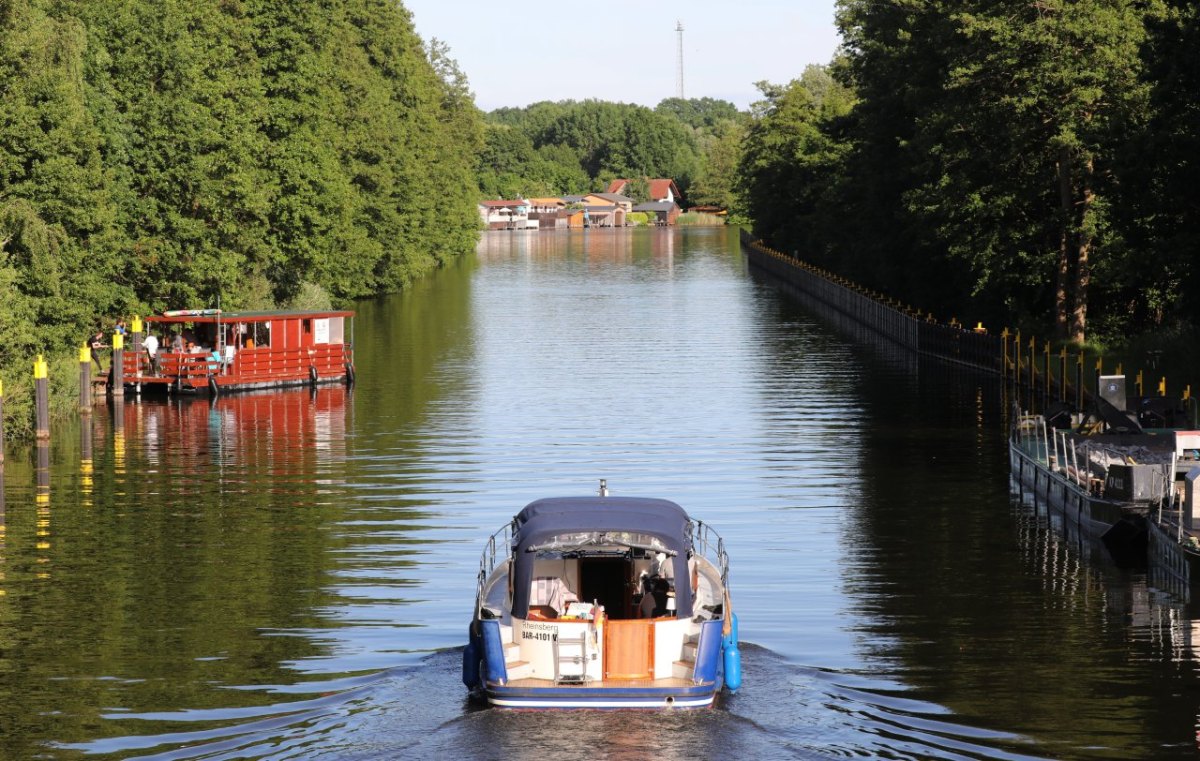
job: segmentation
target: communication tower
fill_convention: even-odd
[[[676,29],[678,42],[677,75],[677,97],[681,100],[685,98],[684,81],[683,35],[684,27],[681,20],[678,20]]]

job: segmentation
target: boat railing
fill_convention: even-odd
[[[710,526],[702,521],[697,520],[692,522],[690,540],[694,552],[707,559],[719,570],[723,587],[728,587],[728,558],[725,548],[723,538]]]
[[[488,538],[481,556],[477,580],[477,593],[475,609],[475,619],[480,618],[482,611],[486,583],[496,566],[498,557],[501,563],[506,562],[512,557],[512,542],[516,524],[514,519],[508,523]]]

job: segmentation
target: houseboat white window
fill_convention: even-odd
[[[313,319],[313,344],[329,344],[329,326],[330,320],[326,318]]]

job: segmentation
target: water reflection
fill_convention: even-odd
[[[1194,613],[1144,579],[1096,564],[1084,547],[1054,533],[1043,512],[1009,502],[1002,391],[978,375],[929,364],[794,304],[773,288],[748,277],[734,237],[719,229],[485,235],[478,258],[456,263],[398,297],[358,306],[359,388],[326,387],[186,403],[141,402],[99,409],[76,430],[57,431],[49,454],[48,515],[38,513],[38,456],[32,451],[9,458],[0,536],[0,758],[104,756],[162,758],[646,757],[905,758],[1123,757],[1194,754]],[[719,529],[727,542],[742,633],[745,688],[711,712],[644,714],[525,714],[481,709],[465,699],[458,671],[482,538],[534,497],[586,491],[602,476],[617,493],[671,497]]]

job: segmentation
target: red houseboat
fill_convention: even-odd
[[[354,381],[353,346],[353,311],[331,311],[222,312],[216,309],[176,310],[145,318],[143,333],[135,320],[133,333],[126,338],[122,366],[125,393],[169,393],[209,395],[252,389]],[[148,336],[153,334],[159,346],[152,357],[144,346]]]

